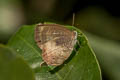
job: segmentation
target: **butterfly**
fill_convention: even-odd
[[[72,52],[74,48],[75,43],[76,45],[77,37],[77,33],[76,31],[72,31],[68,29],[63,25],[55,24],[48,24],[40,23],[42,24],[38,24],[35,29],[35,40],[38,46],[42,51],[42,58],[47,65],[56,66],[58,66],[64,63],[64,61],[68,59]]]

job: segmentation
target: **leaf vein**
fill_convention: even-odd
[[[37,52],[37,55],[41,56],[39,52],[29,43],[20,35],[18,35],[19,38],[27,44],[25,45],[27,45],[35,51],[36,54]]]

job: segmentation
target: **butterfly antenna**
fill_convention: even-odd
[[[73,13],[72,25],[73,27],[75,23],[75,13]]]

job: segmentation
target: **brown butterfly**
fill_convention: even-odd
[[[45,63],[46,61],[46,64],[54,66],[57,66],[63,64],[63,63],[71,54],[73,50],[74,46],[76,43],[77,37],[77,33],[74,31],[72,31],[66,28],[62,25],[54,24],[38,24],[35,29],[35,40],[38,46],[38,47],[42,49],[42,57],[44,61]]]

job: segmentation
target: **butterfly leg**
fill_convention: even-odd
[[[42,61],[40,64],[40,67],[45,66],[49,66],[45,63],[47,62]]]

